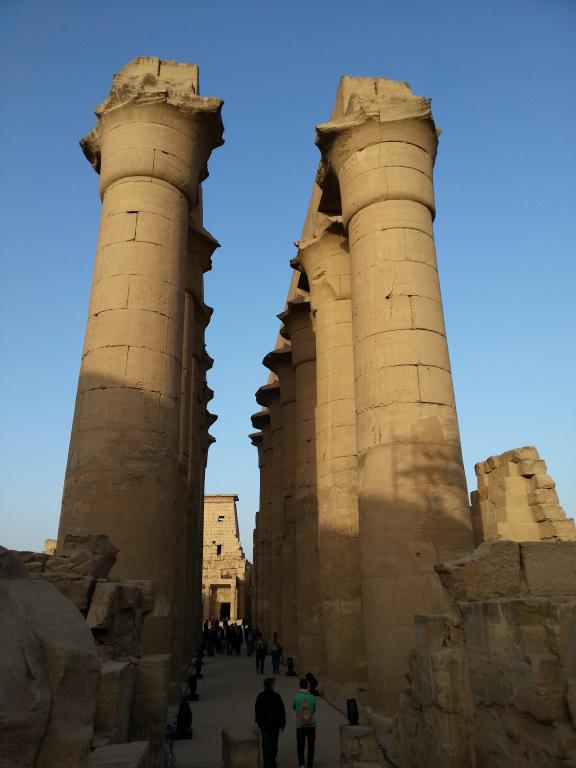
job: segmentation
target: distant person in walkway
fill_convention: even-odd
[[[272,665],[272,670],[273,674],[279,674],[280,670],[280,662],[282,651],[282,649],[278,639],[278,635],[274,631],[272,640],[270,641],[269,648],[271,657]]]
[[[264,674],[264,664],[267,653],[267,644],[260,633],[258,633],[255,645],[256,659],[256,667],[257,673]]]
[[[296,714],[296,728],[297,746],[298,764],[300,768],[312,768],[314,759],[314,753],[316,733],[316,702],[315,698],[309,691],[309,682],[305,677],[300,680],[300,691],[294,696],[292,707]],[[307,759],[305,762],[305,751],[307,741]]]
[[[245,631],[246,647],[246,652],[248,657],[252,656],[254,652],[255,640],[255,636],[252,628],[248,626]]]
[[[265,678],[264,683],[264,690],[258,694],[255,704],[255,719],[261,733],[263,768],[276,768],[276,759],[278,747],[279,732],[284,730],[286,723],[285,707],[281,697],[274,689],[275,678]]]

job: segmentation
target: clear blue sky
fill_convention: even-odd
[[[238,492],[243,544],[249,553],[258,493],[257,455],[248,440],[255,391],[268,374],[259,361],[274,344],[290,275],[289,260],[300,232],[317,163],[314,124],[327,120],[340,75],[382,76],[409,81],[417,94],[432,97],[436,122],[443,130],[436,167],[437,249],[465,459],[470,487],[474,488],[474,462],[523,444],[536,444],[557,482],[561,500],[570,516],[576,512],[575,430],[576,140],[576,4],[571,0],[226,0],[220,2],[125,0],[90,3],[77,0],[0,0],[2,203],[0,210],[1,276],[1,380],[0,541],[9,547],[37,549],[56,532],[99,219],[98,179],[78,149],[78,140],[95,125],[91,109],[108,94],[112,74],[138,54],[199,63],[202,94],[224,98],[225,145],[214,153],[205,187],[205,225],[222,244],[206,283],[207,301],[216,308],[206,339],[215,363],[209,382],[216,394],[210,408],[220,416],[212,430],[218,441],[210,451],[207,492]]]

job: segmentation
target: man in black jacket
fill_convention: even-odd
[[[255,720],[261,732],[263,763],[263,768],[276,768],[276,759],[278,748],[279,731],[285,729],[286,721],[285,708],[281,697],[274,689],[275,678],[265,678],[264,683],[264,690],[257,696],[255,704]]]

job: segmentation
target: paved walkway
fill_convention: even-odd
[[[263,678],[271,675],[271,664],[269,655],[266,659],[264,676],[256,674],[254,657],[215,656],[204,658],[203,679],[198,681],[199,701],[191,703],[193,718],[193,740],[174,742],[174,754],[177,768],[218,768],[222,765],[221,750],[221,731],[225,726],[254,726],[254,704],[256,696],[263,687]],[[316,751],[315,768],[336,768],[339,764],[339,726],[345,723],[345,718],[325,701],[318,697]],[[292,698],[298,688],[298,678],[285,676],[285,670],[282,666],[275,687],[283,698],[287,714],[287,725],[285,731],[280,734],[278,768],[294,768],[297,764],[295,728],[295,715],[291,708]]]

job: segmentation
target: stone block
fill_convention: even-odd
[[[48,768],[57,765],[83,765],[90,747],[100,673],[100,666],[91,634],[78,610],[51,585],[43,581],[28,579],[0,579],[0,626],[7,630],[8,636],[3,638],[0,668],[0,720],[3,726],[0,750],[0,765]],[[31,761],[25,762],[26,751],[32,755]]]
[[[373,727],[356,725],[342,725],[340,728],[340,764],[341,768],[350,768],[356,762],[378,762],[381,756],[375,731]]]
[[[170,670],[170,654],[144,656],[140,659],[136,669],[131,717],[130,735],[133,740],[144,740],[150,742],[150,751],[149,764],[150,768],[163,768],[163,757],[166,734],[167,713],[169,700]]]
[[[18,556],[18,554],[0,545],[0,579],[24,579],[28,578],[28,570],[26,566]]]
[[[500,597],[515,597],[521,593],[520,569],[521,565],[519,544],[504,540],[494,540],[482,543],[469,555],[458,560],[437,564],[435,568],[439,575],[443,585],[450,593],[454,599],[461,601],[473,601],[488,600]]]
[[[519,544],[523,572],[529,594],[536,596],[542,596],[557,597],[565,595],[576,595],[576,542],[570,541],[553,541],[549,542],[528,542]]]
[[[260,734],[259,729],[255,727],[237,728],[226,728],[222,729],[222,758],[224,768],[257,768],[261,765]]]
[[[131,712],[135,675],[135,666],[129,662],[106,661],[101,664],[101,678],[94,724],[96,731],[110,735],[112,743],[122,743],[128,741],[129,737]]]
[[[145,741],[134,742],[105,746],[95,749],[89,756],[86,768],[147,768],[149,755],[149,744]]]
[[[90,606],[86,620],[88,625],[92,629],[107,629],[111,627],[114,618],[118,588],[118,582],[101,581],[96,583],[92,597],[90,602]]]

